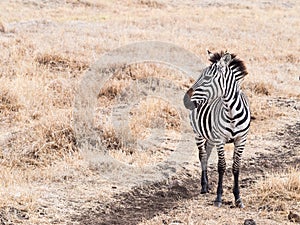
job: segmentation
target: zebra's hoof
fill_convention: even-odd
[[[236,207],[241,208],[245,208],[245,207],[240,197],[237,201],[236,199],[235,205],[236,203]]]
[[[201,190],[201,194],[204,194],[209,193],[209,190],[206,188],[202,188]]]
[[[216,207],[220,208],[222,204],[223,203],[219,202],[215,201],[214,204]]]

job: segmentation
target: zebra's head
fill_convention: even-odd
[[[223,68],[223,71],[227,65],[231,71],[234,73],[235,79],[239,84],[248,73],[245,66],[243,61],[237,58],[235,54],[230,53],[226,51],[222,51],[219,53],[213,53],[208,50],[207,51],[209,57],[209,61],[213,64],[210,65],[216,64],[219,68]]]
[[[211,65],[203,70],[201,74],[197,80],[192,87],[188,90],[184,96],[184,104],[186,108],[192,110],[197,107],[197,105],[201,104],[206,101],[211,101],[216,98],[224,96],[227,88],[226,85],[227,79],[234,79],[237,84],[247,75],[247,72],[243,62],[241,60],[237,59],[235,54],[231,54],[227,52],[213,53],[207,51]]]

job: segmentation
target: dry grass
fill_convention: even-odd
[[[257,208],[265,213],[275,217],[280,217],[286,218],[289,211],[297,212],[299,208],[300,196],[300,172],[299,168],[291,168],[285,172],[281,173],[272,174],[268,175],[268,178],[258,181],[253,190],[253,193],[248,196],[247,197],[248,204],[254,206],[254,204]]]
[[[178,114],[174,108],[169,103],[165,102],[161,99],[157,98],[147,98],[139,104],[139,106],[132,110],[131,114],[131,120],[130,127],[135,137],[144,137],[145,134],[143,132],[150,128],[170,129],[179,131],[180,125],[180,119]]]
[[[44,167],[53,163],[58,160],[63,160],[77,151],[76,141],[74,133],[70,125],[58,122],[51,121],[45,124],[41,124],[28,128],[21,132],[17,132],[12,134],[6,139],[1,148],[2,150],[2,164],[7,165],[11,167],[15,167],[40,166]]]
[[[5,28],[2,22],[0,20],[0,32],[4,33],[5,32]]]
[[[78,72],[76,71],[81,72],[85,71],[88,67],[89,65],[85,62],[77,61],[76,59],[72,59],[69,57],[61,56],[63,55],[44,53],[46,54],[41,54],[36,56],[35,60],[40,66],[44,66],[51,71],[68,71],[71,73]]]
[[[5,87],[2,87],[0,90],[0,110],[1,120],[4,120],[8,118],[9,117],[11,117],[15,118],[21,107],[21,106],[18,102],[18,96],[10,91],[10,90]]]
[[[297,110],[291,107],[286,108],[270,103],[270,99],[281,97],[299,99],[300,93],[297,83],[299,79],[299,40],[296,38],[299,32],[299,5],[296,1],[265,4],[257,1],[224,3],[216,2],[180,2],[151,0],[117,1],[74,0],[62,1],[0,1],[0,140],[1,197],[0,222],[7,224],[11,223],[28,224],[65,224],[71,221],[65,216],[81,212],[81,207],[97,196],[101,200],[113,193],[110,184],[103,183],[103,177],[83,160],[77,145],[72,123],[73,104],[77,86],[86,71],[103,53],[132,42],[144,40],[159,40],[174,43],[198,55],[208,64],[205,50],[217,51],[227,49],[235,53],[246,62],[249,74],[243,87],[250,99],[252,114],[256,119],[252,122],[251,137],[258,135],[263,136],[264,132],[275,131],[279,128],[278,120],[295,121],[299,115]],[[129,65],[116,71],[115,75],[99,92],[95,122],[104,143],[114,157],[127,163],[140,166],[161,161],[169,154],[173,144],[167,142],[154,147],[141,146],[158,126],[166,131],[166,140],[176,140],[181,128],[179,114],[170,103],[158,98],[143,98],[131,109],[129,127],[133,135],[128,136],[128,130],[116,129],[112,126],[110,116],[113,107],[120,99],[129,86],[143,78],[150,77],[174,81],[183,92],[194,82],[189,76],[160,65],[148,64]],[[282,208],[284,214],[299,198],[299,178],[299,170],[292,170],[284,174],[258,183],[257,191],[248,201],[261,207],[270,205],[273,210]],[[230,223],[238,223],[239,215],[232,209],[219,210],[216,214],[214,208],[199,204],[198,202],[184,202],[191,207],[165,214],[167,221],[172,222],[176,219],[197,224],[205,216],[208,225],[214,222],[226,223],[221,218],[230,211],[236,215]],[[159,217],[143,224],[159,223],[163,220]],[[244,215],[252,215],[256,212],[247,211]],[[261,196],[261,203],[254,200]],[[204,216],[202,211],[209,211]]]
[[[146,5],[147,7],[154,8],[160,8],[160,9],[166,6],[165,5],[165,4],[161,2],[153,0],[141,0],[137,2],[142,5]]]
[[[217,209],[212,205],[212,203],[204,205],[206,201],[211,201],[215,194],[203,195],[199,195],[196,199],[188,200],[181,199],[179,202],[180,207],[176,206],[166,214],[158,215],[150,220],[144,220],[141,224],[145,225],[165,223],[168,224],[243,224],[246,219],[253,219],[258,224],[294,224],[289,222],[288,216],[289,212],[299,213],[299,204],[300,192],[299,188],[300,176],[300,172],[298,168],[292,168],[284,172],[270,174],[265,178],[260,180],[251,188],[247,188],[247,196],[244,198],[246,207],[242,210],[230,206],[223,206]],[[230,190],[224,189],[224,199],[232,199],[231,188]]]
[[[245,84],[244,84],[243,88],[250,91],[252,93],[258,95],[264,95],[268,96],[274,93],[274,88],[271,84],[267,84],[263,82],[249,82]]]
[[[151,163],[155,163],[159,162],[169,154],[159,148],[173,149],[171,146],[152,145],[146,146],[144,150],[139,149],[139,143],[146,141],[153,132],[163,131],[166,136],[171,140],[178,137],[181,124],[180,123],[180,119],[177,111],[168,103],[158,98],[149,97],[144,99],[140,99],[140,103],[130,111],[129,126],[130,131],[126,129],[124,124],[124,130],[122,127],[116,127],[112,126],[111,122],[108,122],[102,119],[97,121],[99,133],[103,144],[110,152],[113,157],[121,161],[131,164],[141,166]]]

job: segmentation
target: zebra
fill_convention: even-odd
[[[184,94],[184,104],[186,108],[190,110],[190,123],[196,135],[195,139],[199,152],[199,158],[201,166],[201,194],[209,193],[207,170],[207,162],[212,150],[215,145],[217,149],[218,159],[218,177],[217,196],[214,202],[215,206],[220,207],[222,203],[223,183],[223,178],[226,168],[226,164],[224,154],[224,145],[227,143],[234,143],[234,147],[232,171],[234,178],[233,192],[235,199],[235,205],[243,209],[244,205],[240,197],[239,184],[239,172],[241,157],[245,146],[246,140],[250,125],[250,106],[247,98],[240,88],[240,84],[243,79],[248,73],[243,61],[237,58],[235,54],[231,54],[227,52],[214,53],[208,52],[209,58],[211,65],[204,69],[200,76],[188,91]]]

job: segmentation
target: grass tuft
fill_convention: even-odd
[[[160,9],[165,7],[166,6],[162,3],[154,0],[140,0],[139,3],[139,4],[144,5],[150,8],[158,8]]]
[[[44,54],[40,54],[36,56],[35,60],[40,66],[44,66],[50,69],[50,71],[79,71],[79,72],[83,71],[87,69],[89,65],[85,62],[79,61],[66,56],[64,56],[57,54],[52,54],[46,53]]]
[[[278,174],[274,174],[270,175],[267,179],[259,180],[254,189],[254,193],[250,196],[248,196],[250,205],[251,204],[259,205],[258,206],[260,210],[271,211],[287,211],[292,208],[297,206],[300,200],[300,172],[299,168],[292,168],[284,173]]]
[[[246,83],[244,87],[247,89],[248,89],[253,93],[259,95],[264,95],[268,96],[272,94],[274,92],[274,88],[271,84],[267,84],[263,82],[248,82],[250,83]]]
[[[0,92],[0,112],[1,114],[5,114],[7,112],[18,112],[21,106],[18,104],[18,100],[17,96],[9,91],[10,90],[5,89],[1,89]]]
[[[75,135],[73,129],[67,124],[60,122],[49,122],[46,124],[39,124],[35,126],[22,131],[11,134],[5,141],[2,152],[2,161],[3,165],[12,166],[24,167],[32,165],[35,166],[45,166],[50,165],[54,162],[58,160],[62,160],[73,153],[78,151]]]
[[[21,103],[20,105],[19,103],[18,96],[6,88],[4,86],[3,90],[1,87],[0,92],[0,122],[3,121],[13,121],[17,119],[18,117],[18,113],[22,107]]]
[[[0,20],[0,33],[5,33],[6,31],[4,26],[2,22]]]

